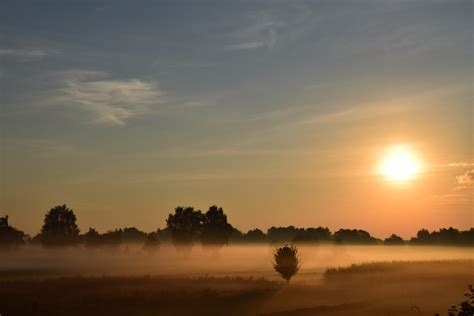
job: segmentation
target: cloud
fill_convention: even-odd
[[[462,185],[463,186],[469,186],[473,184],[474,184],[474,169],[470,170],[467,170],[464,174],[457,176],[456,177],[458,184]]]
[[[462,168],[474,166],[474,162],[454,162],[456,163],[452,163],[441,165],[441,167],[464,167]]]
[[[230,45],[229,44],[226,48],[229,50],[245,50],[252,49],[261,48],[265,46],[265,42],[263,41],[254,41],[250,42],[246,42]]]
[[[322,124],[338,122],[351,121],[374,117],[379,116],[383,116],[398,113],[411,111],[416,107],[411,105],[410,106],[400,105],[396,103],[392,104],[388,104],[383,107],[375,104],[369,104],[360,106],[356,106],[349,108],[345,110],[336,111],[315,115],[304,119],[299,122],[299,124]]]
[[[238,43],[232,44],[227,46],[228,49],[252,49],[264,47],[273,48],[276,44],[278,32],[284,25],[273,16],[264,13],[260,13],[251,16],[247,18],[248,20],[245,26],[233,32],[228,34],[228,37]]]
[[[322,124],[340,122],[361,120],[381,116],[389,116],[393,114],[414,112],[426,107],[432,99],[437,98],[449,92],[453,91],[452,88],[443,87],[442,89],[430,89],[421,91],[408,96],[398,97],[390,99],[386,98],[382,100],[377,99],[359,104],[347,104],[339,110],[332,111],[323,113],[319,113],[315,115],[305,115],[304,118],[296,122],[298,124]],[[381,102],[383,102],[383,106],[381,106]]]
[[[61,53],[57,50],[51,49],[20,49],[4,48],[0,48],[0,56],[6,56],[18,58],[25,60],[37,60],[49,56],[60,54]]]
[[[157,82],[137,79],[119,80],[112,80],[108,74],[103,72],[78,70],[80,71],[70,71],[64,74],[64,87],[56,91],[57,93],[51,98],[50,102],[67,106],[74,106],[90,114],[92,123],[112,125],[124,126],[127,120],[131,118],[147,114],[152,106],[161,102],[164,94],[163,90],[160,90]]]
[[[294,4],[288,7],[258,10],[244,16],[236,29],[224,35],[226,39],[232,42],[224,47],[228,50],[247,50],[265,48],[272,49],[278,45],[280,46],[287,42],[293,41],[303,36],[314,27],[314,22],[311,18],[311,13],[308,7]]]
[[[180,103],[180,106],[184,108],[199,108],[211,106],[214,106],[215,104],[214,102],[203,100],[193,100],[191,101],[187,101]]]
[[[448,205],[465,205],[472,204],[472,187],[474,183],[474,169],[470,170],[466,170],[463,175],[456,176],[456,178],[458,185],[452,189],[450,193],[439,195],[432,196],[434,200],[437,204]],[[460,162],[462,163],[455,163],[444,165],[447,166],[454,166],[465,165],[465,163],[468,167],[470,163]]]

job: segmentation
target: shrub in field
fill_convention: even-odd
[[[290,279],[297,273],[300,267],[300,260],[297,248],[291,245],[287,245],[280,247],[276,248],[274,252],[274,261],[273,266],[275,271],[283,278],[289,283]]]

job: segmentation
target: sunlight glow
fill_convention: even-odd
[[[401,182],[409,180],[414,178],[418,174],[420,167],[419,163],[412,152],[406,148],[400,147],[395,147],[390,149],[387,154],[384,158],[380,168],[380,172],[386,179],[390,181]]]

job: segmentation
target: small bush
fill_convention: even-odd
[[[275,271],[280,274],[282,278],[283,278],[289,283],[290,279],[297,273],[300,267],[300,260],[297,248],[291,245],[284,245],[286,246],[276,248],[274,252],[274,261],[273,266]]]
[[[467,297],[467,300],[457,305],[452,306],[449,310],[448,312],[448,316],[473,316],[474,314],[474,287],[471,285],[469,285],[469,293],[465,293],[465,297]],[[435,314],[435,316],[439,316],[439,314]]]

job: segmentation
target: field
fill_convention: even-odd
[[[288,286],[271,271],[271,248],[267,246],[239,247],[223,250],[220,254],[202,252],[199,248],[185,258],[170,248],[164,247],[152,255],[132,246],[120,250],[78,250],[46,251],[39,249],[2,254],[0,266],[0,312],[1,316],[20,315],[274,315],[432,315],[437,311],[444,315],[450,306],[462,301],[468,285],[474,283],[474,262],[471,248],[415,247],[349,247],[321,246],[301,247],[302,269]]]

